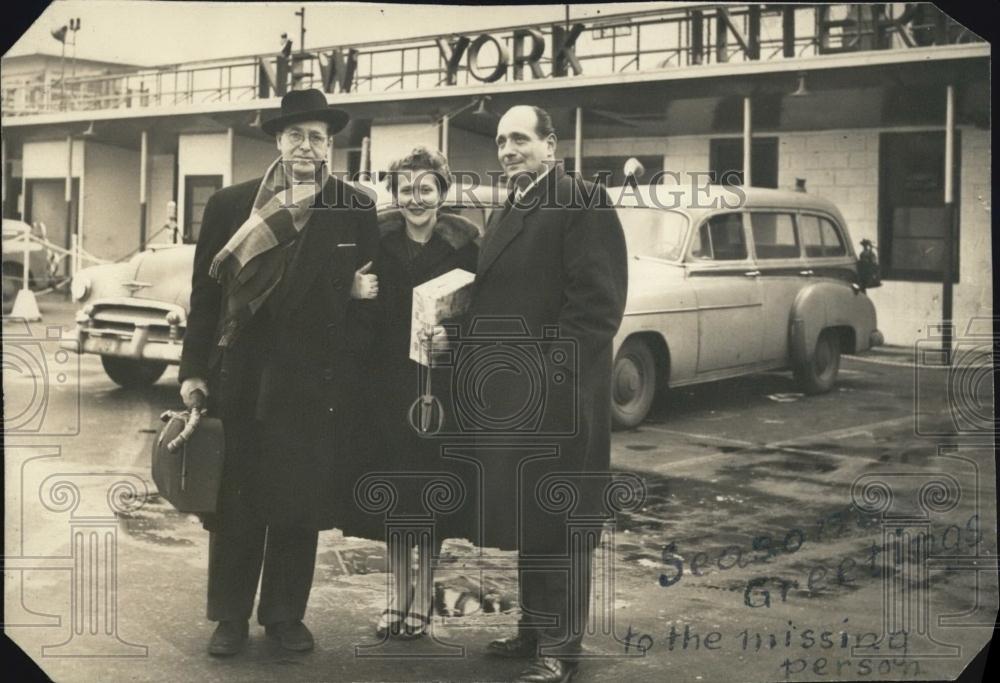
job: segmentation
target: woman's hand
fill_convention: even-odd
[[[351,297],[355,299],[372,299],[377,298],[378,292],[378,279],[377,275],[369,273],[373,263],[370,261],[360,269],[355,272],[351,290]]]
[[[440,359],[450,348],[447,332],[443,326],[439,325],[427,326],[418,333],[420,341],[429,351],[429,357],[432,366],[435,365],[435,361]]]

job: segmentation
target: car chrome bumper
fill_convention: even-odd
[[[60,347],[80,354],[87,353],[161,362],[172,364],[179,364],[183,345],[180,340],[161,341],[149,339],[149,329],[138,325],[133,333],[122,333],[97,332],[78,328],[74,336],[64,339],[60,343]]]

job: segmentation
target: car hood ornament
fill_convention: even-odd
[[[152,286],[152,283],[143,282],[135,280],[130,281],[122,282],[122,286],[129,291],[130,295],[134,295],[138,291],[141,289],[147,288]]]

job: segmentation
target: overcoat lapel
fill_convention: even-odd
[[[477,267],[477,276],[485,273],[492,265],[507,246],[523,231],[526,220],[544,204],[548,201],[555,191],[555,184],[562,176],[561,168],[557,166],[544,178],[524,195],[519,202],[514,203],[509,210],[502,214],[487,235],[484,245],[480,252]]]
[[[303,230],[302,243],[298,248],[295,256],[284,275],[289,279],[279,290],[283,296],[283,300],[272,302],[284,313],[295,308],[309,289],[312,282],[322,269],[331,265],[331,257],[337,244],[345,241],[350,242],[354,239],[341,239],[346,236],[348,216],[347,210],[337,206],[330,208],[320,208],[313,210]],[[339,181],[329,178],[324,197],[339,196],[331,184]]]

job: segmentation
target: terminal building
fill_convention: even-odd
[[[838,204],[856,243],[865,238],[876,244],[883,267],[883,287],[870,291],[888,344],[910,344],[934,332],[950,299],[957,334],[974,318],[992,315],[989,45],[929,4],[691,5],[665,10],[627,12],[564,24],[485,27],[479,31],[263,54],[150,68],[77,60],[73,76],[42,54],[2,60],[3,217],[45,222],[49,239],[102,259],[118,259],[149,242],[167,240],[168,202],[175,202],[178,223],[187,239],[196,239],[206,199],[220,187],[257,177],[277,153],[274,140],[260,132],[260,121],[277,110],[287,89],[314,87],[327,91],[329,103],[349,111],[353,121],[331,142],[333,171],[377,173],[419,143],[445,150],[455,172],[498,174],[493,135],[499,114],[513,104],[536,104],[552,113],[566,167],[611,184],[622,183],[624,162],[634,156],[646,169],[641,181],[704,182],[708,179],[808,191]]]

